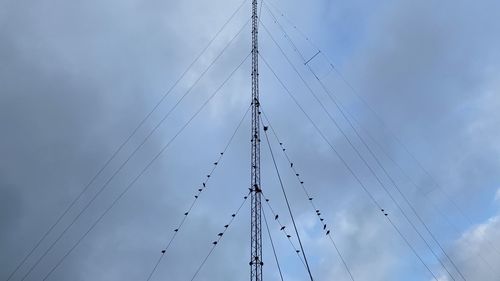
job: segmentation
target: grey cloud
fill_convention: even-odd
[[[4,279],[42,234],[170,85],[237,5],[222,1],[151,1],[71,2],[1,1],[0,6],[0,125],[1,177],[0,238],[0,275]],[[491,209],[484,210],[484,199],[498,187],[498,125],[496,77],[499,71],[496,11],[498,4],[491,0],[480,3],[388,1],[376,6],[365,1],[320,3],[278,2],[302,28],[330,54],[353,84],[409,146],[441,183],[477,222],[491,216]],[[50,278],[56,280],[144,280],[198,188],[248,105],[248,64],[172,145]],[[357,280],[401,280],[402,276],[429,277],[328,147],[283,92],[267,69],[262,65],[262,98],[265,108],[295,164],[333,230],[338,243]],[[155,277],[182,280],[190,277],[248,188],[248,127],[245,123],[180,235]],[[248,50],[248,28],[217,65],[145,146],[29,279],[38,281],[180,127]],[[278,160],[296,212],[317,279],[347,278],[330,242],[325,240],[293,175],[286,168],[288,164],[280,154]],[[275,66],[284,80],[366,184],[389,209],[395,209],[348,145],[317,107],[262,31],[262,54]],[[198,280],[245,280],[248,276],[248,208],[244,209],[200,274]],[[429,188],[429,180],[392,139],[376,130],[379,126],[332,73],[329,80],[342,100],[423,188]],[[103,183],[183,92],[233,34],[226,31],[144,128],[91,189],[94,193]],[[463,237],[447,228],[430,208],[430,203],[403,178],[385,157],[381,157],[394,176],[450,250],[463,252],[462,240],[469,239],[483,251],[484,245],[467,232]],[[304,274],[301,265],[275,225],[270,225],[290,281]],[[266,149],[263,145],[263,182],[276,210],[285,218],[285,209]],[[464,223],[437,191],[429,195],[465,231]],[[492,276],[479,274],[468,258],[459,259],[468,275],[493,281]],[[395,220],[423,254],[425,249],[396,213]],[[276,277],[271,254],[266,247],[266,273]],[[243,11],[231,29],[234,33],[250,14]],[[487,227],[491,240],[495,240],[496,222]],[[315,54],[304,42],[300,44],[307,54]],[[498,255],[488,256],[493,264],[498,263]],[[339,122],[352,135],[345,122]],[[310,82],[306,69],[300,68]],[[320,61],[317,66],[326,69]]]

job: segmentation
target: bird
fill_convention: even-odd
[[[301,250],[296,250],[296,253],[299,253],[300,251]]]
[[[236,215],[237,214],[232,214],[232,217],[235,217]]]
[[[197,190],[200,192],[203,190],[201,188]]]
[[[268,126],[264,126],[263,130],[264,128],[264,131],[266,131],[268,130]]]
[[[247,198],[247,196],[244,196],[245,201]]]
[[[291,238],[291,235],[287,235],[287,238]]]
[[[180,229],[175,229],[174,232],[178,232],[179,230]]]
[[[311,197],[308,199],[311,201],[314,199]]]
[[[325,225],[324,223],[323,230],[325,230],[327,226],[326,223]]]
[[[214,165],[217,165],[218,163],[219,162],[214,162]]]
[[[277,213],[275,216],[275,220],[277,220],[279,216]]]
[[[296,174],[297,178],[299,175],[297,172]]]
[[[189,215],[188,214],[188,212],[184,213],[185,216]]]
[[[223,236],[223,233],[219,233],[218,236]]]
[[[280,230],[284,230],[285,228],[285,226],[282,226]]]
[[[197,200],[198,196],[197,195],[194,196]]]
[[[304,182],[302,181],[299,183],[304,184]]]
[[[326,235],[329,235],[330,234],[330,230],[329,229],[326,233]]]
[[[226,225],[223,227],[228,228],[229,225]]]
[[[206,183],[204,181],[203,183],[203,187],[206,187]]]
[[[217,245],[217,241],[215,241],[214,240],[213,245]]]
[[[293,168],[293,163],[290,163],[290,167]]]
[[[163,255],[166,251],[167,250],[162,250],[161,252]]]

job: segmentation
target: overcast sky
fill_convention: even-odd
[[[250,52],[250,0],[244,5],[182,79],[23,264],[15,270],[42,237],[164,95],[241,4],[241,0],[184,1],[158,0],[66,1],[0,0],[0,280],[25,280],[146,280],[157,260],[250,105],[250,60],[244,60]],[[500,270],[500,88],[500,19],[500,2],[493,0],[471,1],[365,1],[298,1],[270,0],[261,8],[260,53],[315,124],[311,123],[261,59],[260,64],[261,105],[320,211],[355,281],[420,280],[439,280],[498,281]],[[151,280],[190,280],[248,191],[250,176],[250,121],[247,115]],[[351,280],[319,221],[273,134],[270,141],[286,188],[315,280]],[[194,280],[249,280],[250,234],[250,205],[246,202]],[[263,205],[285,280],[308,280],[307,272],[267,207]],[[293,229],[264,137],[262,141],[262,187],[280,221],[288,230]],[[264,232],[264,279],[280,280],[265,228]],[[308,85],[304,84],[273,42],[273,37]],[[213,93],[217,93],[180,134],[175,136]],[[75,223],[47,250],[77,215]],[[118,196],[120,200],[92,227]],[[83,214],[78,213],[105,187]],[[324,90],[311,72],[319,77],[331,97]],[[342,106],[344,116],[332,101],[331,96]],[[289,230],[293,242],[297,246],[296,234]],[[154,159],[138,180],[133,180]],[[388,214],[389,222],[374,201]],[[306,67],[301,56],[312,61]],[[122,166],[140,144],[140,149]],[[221,91],[215,92],[229,76]]]

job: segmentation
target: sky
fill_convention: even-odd
[[[146,280],[181,221],[185,220],[150,280],[249,280],[250,235],[250,208],[247,196],[250,179],[250,119],[245,113],[250,104],[250,1],[231,0],[195,1],[122,0],[118,1],[0,0],[0,280]],[[500,274],[500,108],[499,2],[493,0],[471,1],[267,0],[260,9],[260,103],[270,125],[286,150],[286,156],[272,132],[268,131],[271,146],[315,280],[351,280],[345,266],[325,232],[286,157],[290,159],[332,234],[333,241],[355,280],[464,281],[497,281]],[[271,208],[262,205],[285,280],[308,280],[307,272],[294,251],[298,244],[265,137],[261,137],[262,188]],[[264,279],[280,280],[267,231],[263,229]],[[292,237],[293,248],[271,213],[276,213]],[[83,195],[37,246],[41,239],[84,189]],[[229,221],[229,227],[197,274],[200,265]],[[198,195],[204,181],[207,187]],[[121,147],[133,131],[134,135]]]

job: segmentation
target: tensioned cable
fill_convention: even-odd
[[[331,68],[336,72],[344,83],[349,87],[352,92],[368,109],[376,118],[382,126],[394,139],[405,151],[412,159],[434,184],[444,194],[446,199],[456,208],[463,218],[467,220],[470,225],[474,224],[470,218],[466,214],[463,210],[456,202],[437,181],[415,156],[393,131],[389,129],[383,120],[377,112],[373,108],[358,92],[353,86],[345,77],[342,73],[335,65],[327,54],[321,51],[318,46],[314,44],[312,40],[307,36],[295,25],[291,21],[285,14],[280,12],[281,16],[287,20],[299,34],[305,38],[305,39],[311,46],[319,51],[328,63]],[[267,3],[268,2],[278,11],[281,11],[271,2],[266,0],[266,8],[269,10]],[[494,248],[497,253],[500,254],[500,251],[490,242],[490,246]]]
[[[266,8],[272,15],[273,13],[269,9],[267,2],[269,2],[271,6],[281,14],[281,15],[307,42],[322,55],[329,65],[339,76],[352,92],[371,112],[376,118],[382,126],[394,139],[398,145],[404,149],[406,154],[408,154],[412,159],[434,184],[438,190],[442,192],[444,196],[470,225],[474,224],[470,218],[452,197],[438,182],[407,147],[392,130],[389,129],[381,117],[357,91],[345,77],[339,69],[335,67],[335,66],[331,59],[307,36],[283,13],[280,10],[276,5],[269,1],[266,1]],[[500,251],[490,240],[486,238],[486,241],[493,250],[500,256]],[[350,115],[355,119],[355,118],[351,113]],[[277,21],[275,16],[272,17]],[[305,58],[301,55],[302,59]],[[295,46],[294,49],[298,49]]]
[[[201,74],[198,78],[176,103],[163,117],[153,128],[133,151],[100,188],[96,194],[90,199],[84,207],[64,230],[60,234],[56,239],[30,268],[30,269],[24,276],[21,280],[22,281],[26,278],[60,240],[65,234],[76,222],[81,216],[92,204],[98,197],[108,187],[111,182],[133,157],[144,145],[170,115],[178,106],[182,101],[194,88],[203,77],[208,71],[223,54],[226,50],[231,44],[242,32],[249,21],[248,20],[239,31],[228,43],[223,49],[217,56]]]
[[[346,110],[343,106],[340,101],[336,101],[334,97],[328,90],[322,81],[318,77],[314,72],[310,66],[307,66],[310,71],[314,75],[330,98],[347,121],[358,137],[377,163],[382,169],[385,174],[390,180],[398,192],[403,198],[410,207],[420,222],[425,228],[431,237],[448,259],[456,270],[465,281],[466,279],[460,269],[456,265],[455,263],[444,249],[441,244],[421,217],[407,198],[401,191],[399,187],[392,178],[376,156],[367,144],[365,140],[361,136],[352,123],[346,115],[346,113],[356,122],[356,118]],[[290,36],[288,36],[286,32],[274,15],[270,9],[266,7],[269,12],[274,19],[276,23],[284,33],[295,52],[304,60],[304,57],[293,42]],[[306,61],[303,65],[307,65]],[[318,48],[318,53],[321,52]],[[373,139],[369,134],[368,132],[369,137]],[[402,172],[404,171],[399,167]],[[417,189],[419,188],[414,184]]]
[[[92,178],[83,189],[57,219],[41,237],[35,245],[21,261],[11,273],[7,279],[9,281],[20,268],[41,244],[73,207],[81,198],[95,181],[102,173],[105,169],[123,148],[144,124],[166,98],[202,56],[212,44],[229,23],[241,9],[248,0],[244,0],[222,26],[198,55],[169,89],[152,108],[148,114],[144,117],[120,146],[115,150],[111,156]]]
[[[344,106],[340,102],[340,106],[344,108],[344,112],[345,112],[352,118],[353,122],[358,123],[358,127],[362,129],[371,141],[376,144],[383,153],[400,171],[403,176],[409,180],[417,191],[421,191],[421,189],[415,182],[404,170],[397,161],[392,158],[385,150],[382,146],[360,123],[357,118],[347,111]],[[462,233],[455,224],[451,223],[449,219],[432,201],[428,194],[431,192],[420,192],[422,197],[423,195],[427,201],[428,199],[434,209],[447,223],[453,227],[455,232],[461,237]],[[432,238],[437,243],[439,247],[447,257],[455,268],[459,273],[464,280],[465,279],[455,263],[445,251],[440,243],[437,239],[434,234],[431,233]],[[489,262],[479,253],[477,254],[485,264],[489,267],[492,272],[494,272],[493,268]],[[447,195],[445,190],[441,190],[447,199],[451,200],[452,204],[455,204],[455,208],[459,208],[448,193]],[[492,243],[491,241],[485,240],[496,252],[500,254]],[[420,165],[417,159],[414,159],[415,162]],[[423,223],[424,227],[429,228],[425,223]],[[432,177],[433,175],[427,174],[428,177]],[[471,220],[469,220],[469,224],[473,224]],[[425,169],[423,166],[421,169]]]
[[[152,270],[147,277],[146,281],[150,281],[156,271],[162,260],[165,256],[169,249],[171,245],[177,236],[185,222],[188,216],[191,212],[199,198],[202,192],[208,187],[208,183],[217,167],[219,167],[222,159],[229,147],[250,110],[251,106],[249,106],[246,111],[244,115],[239,122],[237,126],[223,150],[219,155],[217,161],[213,163],[213,167],[209,174],[207,175],[205,180],[202,184],[202,186],[197,189],[197,193],[194,198],[188,209],[184,214],[183,218],[174,230],[173,234],[166,245],[162,250],[160,256],[156,262]]]
[[[369,132],[358,123],[358,127],[365,132],[365,134],[378,148],[382,152],[384,156],[392,162],[406,179],[414,186],[415,190],[418,190],[418,186],[411,176],[409,176],[399,164],[396,160],[393,159],[377,140],[373,138]],[[462,235],[461,231],[458,228],[439,208],[431,199],[427,194],[423,193],[424,199],[428,200],[428,201],[436,212],[439,215],[445,220],[448,225],[452,227],[455,232],[459,235]],[[480,252],[478,252],[477,255],[488,267],[494,274],[493,266],[482,256]],[[465,240],[468,245],[472,248],[471,241]],[[357,121],[353,118],[354,122]]]
[[[281,148],[282,152],[290,165],[290,168],[296,177],[306,196],[318,219],[323,230],[328,237],[335,249],[339,257],[345,268],[347,273],[352,281],[355,281],[353,276],[351,270],[332,236],[330,229],[328,229],[327,224],[324,219],[321,215],[320,209],[316,207],[315,203],[313,202],[314,198],[310,194],[306,188],[304,182],[301,178],[300,175],[294,166],[294,162],[292,162],[283,144],[280,140],[274,128],[270,122],[268,117],[264,111],[261,106],[261,111],[265,118],[269,127],[273,133],[275,137]]]
[[[266,227],[273,253],[277,266],[281,281],[284,281],[283,275],[277,255],[273,240],[271,234],[269,227],[264,209],[262,209],[265,225]]]
[[[316,74],[313,74],[320,83],[323,89],[327,92],[329,97],[334,103],[342,114],[363,144],[364,146],[370,154],[394,187],[398,193],[403,199],[410,208],[419,221],[424,227],[426,231],[437,245],[441,251],[450,262],[454,268],[456,270],[463,280],[467,280],[459,268],[438,240],[427,224],[416,210],[414,206],[403,192],[399,186],[388,172],[386,168],[382,164],[371,148],[370,148],[366,142],[361,136],[358,131],[347,117],[341,106],[330,94],[327,90],[326,87]],[[451,274],[446,268],[446,270],[452,279],[455,280],[451,275]],[[312,69],[309,70],[314,73]],[[429,244],[426,242],[427,246]]]
[[[473,221],[451,196],[438,182],[423,165],[416,157],[411,151],[409,151],[408,147],[403,144],[401,140],[394,135],[396,142],[400,144],[406,152],[417,164],[431,180],[437,188],[452,205],[470,225],[474,225]],[[484,240],[493,251],[500,257],[500,251],[496,245],[487,237],[485,235]]]
[[[262,25],[267,33],[278,48],[289,64],[299,77],[316,101],[318,102],[322,109],[327,115],[355,152],[369,170],[379,184],[394,203],[414,230],[423,241],[434,257],[438,261],[441,266],[449,275],[453,281],[457,281],[456,280],[448,269],[431,246],[422,234],[411,220],[406,212],[395,198],[389,191],[378,175],[358,149],[335,119],[331,114],[323,103],[305,80],[298,70],[293,64],[282,48],[274,38],[265,25],[263,23]],[[321,85],[324,91],[332,98],[330,94],[322,82],[307,63],[305,61],[305,65]],[[356,133],[358,132],[352,125],[334,99],[333,101],[349,123]],[[293,45],[296,52],[300,53],[284,30],[283,31],[287,38]],[[398,191],[402,194],[397,185],[387,173],[386,174],[392,182]],[[362,138],[357,134],[361,141],[366,147],[371,153],[371,149],[366,144]],[[381,167],[380,163],[373,153],[372,155]],[[382,165],[382,169],[385,171],[385,169]],[[406,203],[410,204],[408,199]]]
[[[287,232],[286,225],[281,222],[279,214],[274,210],[270,203],[270,199],[265,196],[263,192],[262,191],[262,196],[264,197],[266,204],[274,217],[274,219],[280,227],[279,230],[282,231],[286,238],[288,239],[289,243],[306,270],[307,270],[306,264],[305,263],[301,255],[300,254],[300,250],[298,250],[292,240],[292,235],[291,235]]]
[[[199,266],[190,280],[193,281],[197,276],[207,261],[214,251],[217,246],[218,245],[219,245],[222,238],[235,219],[236,215],[237,216],[247,200],[249,195],[250,195],[251,191],[248,194],[242,198],[245,198],[238,208],[237,211],[232,214],[231,217],[230,221],[225,225],[223,231],[221,232],[217,235],[217,239],[213,242],[212,241],[212,246],[208,253],[203,260]]]
[[[259,12],[258,17],[259,19],[262,13],[262,10],[263,2],[262,0],[259,7]]]
[[[291,208],[281,177],[273,152],[268,136],[266,127],[264,127],[264,132],[270,153],[274,166],[281,188],[287,207],[289,214],[291,218],[292,222],[299,244],[307,269],[309,276],[311,281],[313,281],[313,279],[309,264],[304,250],[303,245],[301,240]]]
[[[431,237],[435,242],[451,263],[452,265],[464,280],[466,279],[460,269],[457,267],[455,263],[444,249],[434,234],[430,232],[430,228],[424,223],[422,223],[428,232]],[[396,140],[406,151],[427,175],[429,177],[437,184],[437,182],[408,149],[393,133],[393,136]],[[331,61],[317,46],[318,52],[315,56],[320,53],[330,62],[330,65],[344,81],[352,90],[356,95],[356,92],[352,86],[345,78],[339,70],[335,68],[335,67]],[[465,216],[464,213],[457,204],[453,200],[450,195],[446,193],[446,190],[442,189],[440,190],[445,196],[464,217],[472,224],[472,221]],[[282,12],[281,16],[285,18],[314,48],[315,46],[309,38],[302,33]],[[300,57],[304,60],[303,56],[298,50],[298,49],[289,36],[285,35],[285,36],[289,41],[292,45],[293,49],[298,53]],[[483,262],[487,265],[492,272],[494,271],[491,265],[486,261],[484,257],[478,253],[478,255]],[[432,203],[437,212],[443,217],[448,220],[444,214]],[[491,245],[493,250],[499,253],[491,241],[487,241],[489,245]],[[283,30],[276,18],[271,11],[269,11],[275,20],[275,21],[281,28]],[[348,114],[356,121],[356,118],[348,111],[344,110]],[[457,233],[461,234],[457,227],[453,225]],[[419,190],[418,186],[413,182],[414,186]],[[401,167],[398,168],[403,172],[404,172]],[[368,137],[372,138],[368,132]],[[362,100],[365,104],[367,103],[363,100]],[[424,196],[428,197],[426,193]],[[419,217],[418,213],[415,215]],[[418,219],[422,222],[421,218]],[[269,10],[267,6],[265,7]],[[370,108],[371,112],[373,110]],[[414,208],[411,206],[412,210]],[[304,64],[307,65],[307,62]],[[361,97],[357,97],[361,99]],[[273,8],[277,9],[276,7]]]
[[[305,60],[304,64],[316,79],[324,91],[342,115],[356,135],[373,158],[399,194],[410,208],[419,221],[424,227],[427,232],[445,255],[455,269],[464,280],[466,279],[459,268],[458,268],[427,225],[418,213],[413,205],[404,194],[398,185],[360,134],[346,114],[340,101],[337,101],[333,95]],[[349,138],[328,111],[319,98],[314,93],[311,88],[303,78],[279,45],[267,28],[263,24],[263,26],[273,41],[278,47],[289,63],[315,98],[336,126],[366,165],[377,179],[391,199],[396,204],[412,227],[419,236],[424,242],[437,260],[454,281],[455,279],[445,265],[434,251],[431,246],[409,218],[404,210],[390,193],[385,186],[379,179],[374,170],[369,167],[368,163],[364,158],[359,151],[349,139]],[[278,21],[271,11],[269,11],[275,20],[275,24],[279,25],[284,34],[295,51],[302,59],[303,57],[302,53],[298,50],[290,37]]]
[[[409,242],[396,225],[392,221],[389,217],[386,211],[375,198],[372,193],[368,191],[367,187],[365,185],[356,174],[350,166],[324,134],[321,130],[304,109],[279,77],[274,70],[268,63],[266,59],[262,55],[262,53],[258,53],[268,68],[273,74],[279,83],[303,113],[324,140],[334,152],[349,172],[354,178],[362,188],[371,200],[387,219],[389,222],[395,229],[422,264],[423,264],[429,273],[433,276],[434,280],[439,281],[435,274],[431,271],[429,267],[415,249]]]
[[[81,242],[94,228],[102,219],[116,204],[130,189],[137,181],[159,157],[170,145],[199,114],[206,106],[220,91],[223,87],[230,79],[234,74],[243,64],[249,57],[251,53],[248,53],[246,56],[239,64],[222,83],[202,105],[198,109],[184,125],[177,132],[161,149],[150,161],[133,180],[101,215],[83,235],[79,239],[72,247],[57,263],[49,272],[43,279],[43,281],[47,279],[64,260]]]

